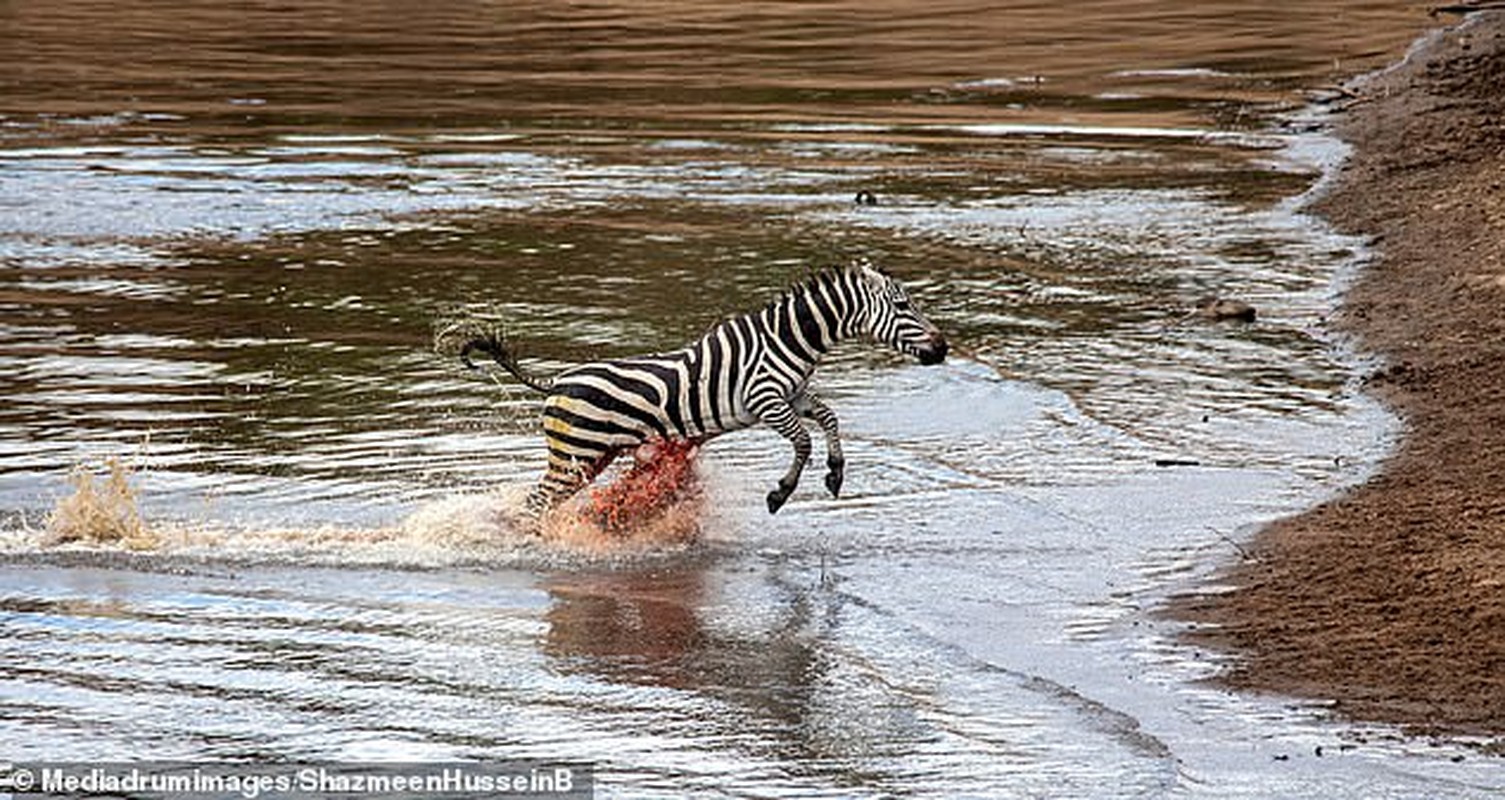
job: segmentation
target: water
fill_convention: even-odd
[[[1205,682],[1218,658],[1181,645],[1155,609],[1168,594],[1203,582],[1261,522],[1306,506],[1368,475],[1395,432],[1395,422],[1355,390],[1356,356],[1322,330],[1340,278],[1363,254],[1296,206],[1339,150],[1302,119],[1303,90],[1395,57],[1422,22],[1416,12],[1349,2],[1299,9],[1157,2],[1026,4],[1005,12],[965,2],[767,5],[426,3],[419,9],[322,2],[176,10],[69,2],[0,6],[0,540],[0,750],[7,758],[584,759],[599,763],[603,796],[1477,796],[1501,787],[1496,765],[1467,749],[1328,720],[1320,707],[1229,694]],[[712,442],[701,460],[708,501],[692,509],[699,539],[622,547],[542,546],[513,535],[499,517],[543,465],[534,397],[462,370],[428,349],[433,321],[457,312],[499,314],[539,369],[681,345],[723,314],[752,308],[814,266],[859,256],[888,265],[960,349],[945,366],[926,368],[855,345],[839,351],[816,377],[847,432],[849,468],[842,500],[821,495],[818,468],[775,518],[761,504],[789,455],[776,435],[758,430]],[[69,470],[116,456],[133,465],[142,514],[159,536],[149,549],[45,544],[44,517],[69,491]],[[1186,315],[1204,295],[1243,298],[1261,313],[1248,327]]]

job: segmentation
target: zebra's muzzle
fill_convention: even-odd
[[[944,361],[949,349],[947,341],[937,333],[929,339],[926,344],[917,350],[918,359],[922,365],[931,365],[938,364]]]

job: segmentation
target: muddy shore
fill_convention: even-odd
[[[1314,208],[1340,229],[1371,238],[1377,255],[1348,289],[1335,324],[1383,360],[1367,386],[1401,415],[1407,428],[1398,448],[1369,483],[1306,513],[1274,523],[1257,535],[1247,558],[1223,575],[1233,592],[1179,600],[1178,614],[1198,624],[1193,639],[1231,651],[1237,663],[1223,678],[1234,688],[1331,701],[1343,716],[1401,724],[1416,732],[1505,735],[1505,90],[1505,12],[1490,12],[1433,33],[1396,67],[1354,82],[1336,118],[1337,132],[1355,148],[1332,190]]]

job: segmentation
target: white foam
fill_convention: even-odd
[[[614,563],[683,552],[697,543],[704,504],[701,492],[694,491],[627,531],[607,530],[583,512],[586,493],[536,523],[523,513],[523,502],[531,483],[514,483],[486,493],[459,493],[424,503],[392,525],[377,527],[261,527],[224,520],[178,521],[145,520],[148,535],[130,542],[99,539],[61,542],[47,530],[24,526],[0,533],[0,552],[58,554],[85,560],[128,552],[142,557],[205,562],[409,568],[559,566],[587,563]]]

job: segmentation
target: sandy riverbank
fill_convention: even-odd
[[[1368,386],[1401,414],[1407,427],[1401,444],[1376,478],[1338,499],[1262,530],[1245,560],[1228,571],[1233,593],[1182,600],[1179,614],[1210,626],[1193,635],[1239,656],[1225,680],[1238,688],[1335,701],[1339,714],[1400,723],[1418,730],[1505,734],[1505,12],[1492,12],[1431,35],[1402,64],[1350,86],[1357,95],[1338,116],[1338,133],[1355,147],[1333,190],[1316,204],[1316,211],[1345,231],[1373,237],[1378,255],[1346,294],[1337,325],[1385,361]]]

